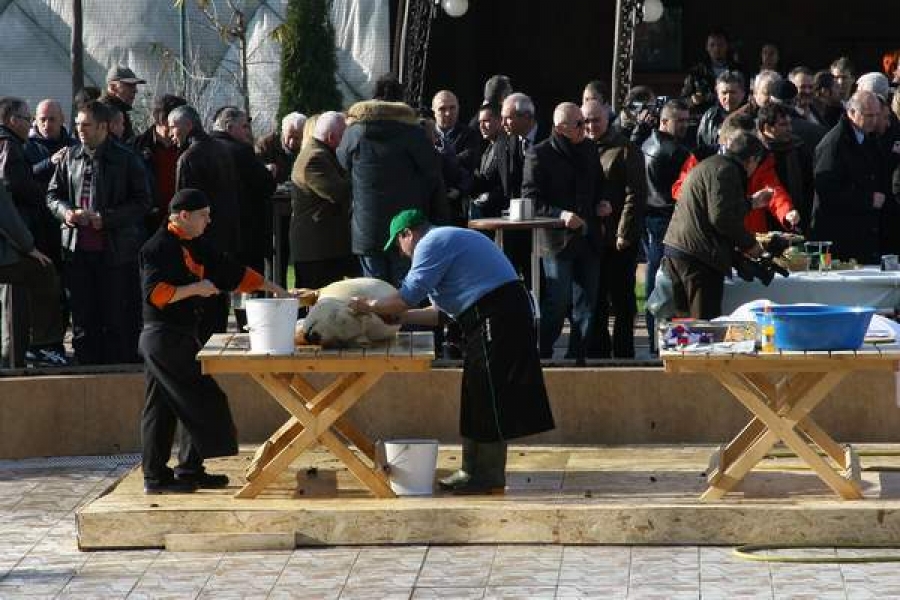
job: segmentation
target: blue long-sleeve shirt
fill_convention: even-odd
[[[427,296],[435,306],[452,317],[456,317],[485,295],[504,284],[518,279],[516,272],[504,254],[488,237],[477,231],[453,227],[433,227],[420,239],[414,251],[410,270],[401,286],[400,295],[408,306],[418,306]]]

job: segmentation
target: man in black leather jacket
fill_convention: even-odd
[[[70,294],[75,356],[80,364],[106,364],[138,361],[137,344],[141,324],[139,299],[138,252],[145,239],[144,218],[151,205],[143,164],[136,154],[113,141],[108,132],[110,109],[98,100],[80,106],[76,120],[76,129],[82,145],[71,150],[59,164],[48,187],[47,204],[51,212],[62,224],[62,243],[64,255],[63,277]]]
[[[725,71],[717,78],[715,87],[717,103],[706,111],[700,120],[694,154],[701,160],[716,153],[718,149],[718,135],[722,124],[727,117],[745,103],[746,95],[744,78],[741,72]]]
[[[667,103],[661,111],[659,127],[642,146],[647,174],[647,205],[644,221],[644,250],[647,261],[645,292],[648,299],[654,288],[656,276],[663,254],[663,246],[662,242],[673,214],[675,202],[671,190],[672,186],[678,178],[682,167],[691,154],[682,141],[688,127],[689,112],[686,104],[678,99]],[[651,353],[655,351],[654,319],[648,311],[646,317],[650,340]]]

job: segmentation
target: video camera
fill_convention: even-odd
[[[789,277],[789,271],[773,261],[773,255],[769,252],[763,253],[760,257],[755,259],[747,257],[739,251],[735,250],[732,257],[732,262],[735,270],[740,278],[748,282],[758,279],[763,285],[768,286],[772,281],[776,273],[780,274],[785,277]]]
[[[657,120],[663,107],[671,98],[668,96],[658,96],[653,102],[633,101],[626,106],[626,110],[637,118],[639,116],[645,111],[647,111],[648,115]]]

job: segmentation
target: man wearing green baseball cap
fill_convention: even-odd
[[[404,210],[392,218],[385,252],[396,246],[402,254],[411,258],[412,265],[398,292],[383,299],[356,297],[349,302],[352,310],[388,316],[399,316],[404,323],[435,326],[448,317],[460,323],[465,339],[461,401],[460,432],[463,438],[462,469],[440,482],[442,487],[456,493],[504,493],[507,440],[550,430],[554,425],[538,355],[531,299],[508,259],[491,240],[479,232],[455,227],[433,227],[421,210]],[[416,308],[426,297],[432,302],[428,308]]]

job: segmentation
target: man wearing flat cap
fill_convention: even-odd
[[[137,85],[146,83],[145,79],[138,78],[130,68],[119,65],[115,65],[108,70],[106,79],[107,87],[101,100],[121,110],[124,116],[125,126],[120,142],[130,146],[134,141],[135,135],[129,113],[132,109],[137,91]]]
[[[149,494],[194,492],[197,488],[219,488],[228,486],[228,476],[205,473],[203,459],[237,454],[238,448],[235,428],[225,394],[211,377],[202,373],[196,356],[202,346],[198,336],[198,313],[201,299],[232,291],[249,292],[262,290],[286,297],[287,292],[252,269],[240,265],[199,238],[211,221],[209,198],[201,190],[186,188],[176,193],[170,202],[167,226],[159,229],[142,247],[140,255],[144,324],[139,346],[145,362],[146,382],[146,402],[141,421],[145,492]],[[173,470],[168,467],[176,426],[180,420],[187,435],[181,436],[177,467]]]

